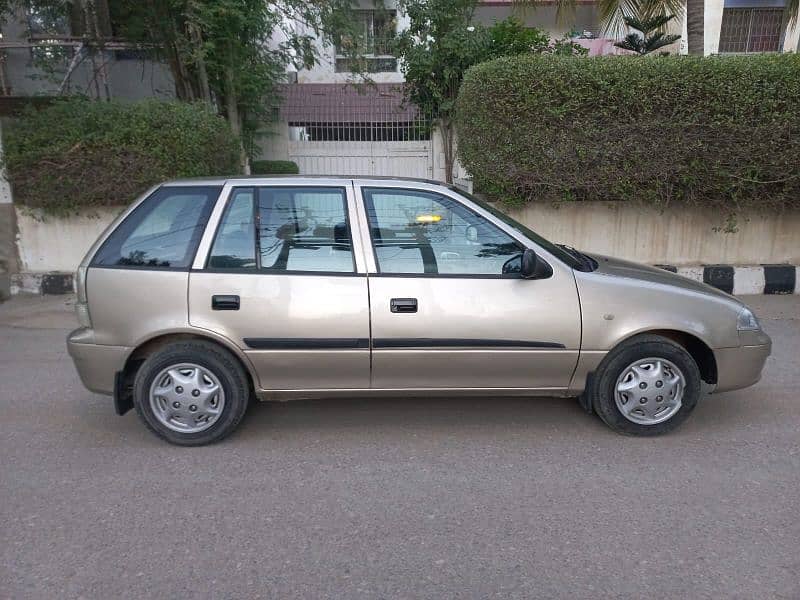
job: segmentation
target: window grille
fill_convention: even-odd
[[[352,86],[315,84],[301,84],[287,87],[282,112],[289,126],[289,140],[300,142],[376,142],[425,141],[431,140],[432,118],[421,111],[414,105],[403,101],[402,89],[399,85],[383,84],[356,89]]]
[[[734,53],[775,52],[780,50],[784,18],[784,8],[724,8],[719,47],[719,53]]]
[[[360,32],[357,39],[341,39],[336,47],[335,66],[336,72],[364,71],[369,72],[395,72],[397,68],[397,58],[393,55],[392,46],[396,31],[396,12],[392,10],[360,10],[355,13],[357,28]]]

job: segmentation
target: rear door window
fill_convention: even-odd
[[[160,188],[144,201],[118,226],[96,254],[92,266],[168,269],[187,269],[192,261],[212,208],[221,190],[221,186],[167,186]]]
[[[277,273],[353,273],[355,269],[348,217],[345,191],[341,188],[272,186],[256,188],[234,188],[208,258],[208,267],[212,269],[255,270]]]

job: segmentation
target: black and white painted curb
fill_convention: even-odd
[[[771,294],[800,294],[800,287],[797,282],[800,278],[800,268],[792,265],[769,265],[751,266],[711,265],[692,267],[676,267],[668,265],[656,265],[656,266],[694,280],[706,283],[723,291],[736,295]]]
[[[706,283],[723,291],[737,295],[768,294],[800,294],[800,267],[789,265],[769,265],[736,267],[729,265],[713,265],[686,267],[678,267],[667,265],[654,265],[694,280]],[[11,294],[30,293],[46,295],[68,294],[74,291],[73,274],[51,273],[42,274],[24,273],[11,275]]]

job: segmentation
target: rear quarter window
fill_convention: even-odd
[[[221,186],[165,186],[157,190],[137,207],[114,231],[104,243],[93,259],[92,266],[168,269],[186,269],[190,266],[212,209],[221,191]]]

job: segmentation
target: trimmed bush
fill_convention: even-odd
[[[251,162],[251,173],[255,175],[289,174],[299,174],[299,167],[294,161],[268,160],[258,160]]]
[[[4,128],[5,165],[14,190],[14,202],[41,209],[47,213],[65,215],[90,207],[125,205],[150,186],[172,178],[231,174],[239,172],[239,145],[225,120],[204,105],[150,100],[133,103],[91,101],[87,99],[68,99],[39,110],[26,110],[20,118],[10,120]]]
[[[462,163],[473,176],[477,190],[511,204],[535,201],[637,200],[662,205],[674,202],[701,204],[733,212],[743,206],[771,207],[800,206],[800,55],[759,55],[703,58],[672,56],[646,58],[632,57],[577,58],[546,56],[509,57],[477,65],[466,73],[457,104],[458,149]]]

